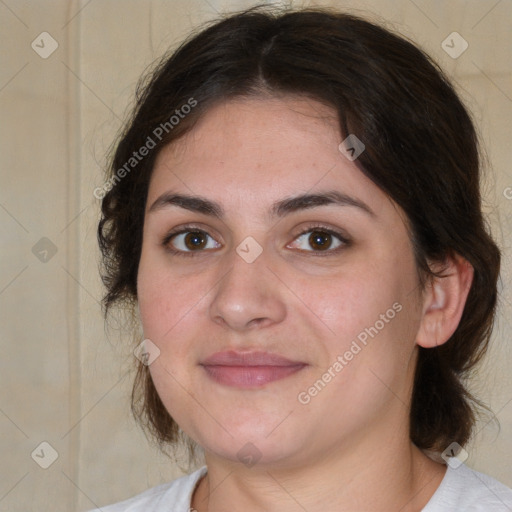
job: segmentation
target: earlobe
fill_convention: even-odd
[[[442,277],[434,277],[427,283],[424,293],[422,316],[416,339],[417,344],[425,348],[431,348],[446,343],[458,327],[471,286],[473,280],[474,270],[471,264],[459,254],[447,257],[443,264],[432,265],[431,268],[436,271],[443,270]]]

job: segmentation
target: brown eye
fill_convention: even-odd
[[[194,252],[196,253],[203,252],[207,249],[214,249],[221,246],[207,233],[201,230],[193,229],[183,229],[182,231],[168,235],[163,241],[163,245],[173,252],[185,254]]]
[[[200,249],[204,248],[206,246],[207,242],[206,238],[203,233],[199,232],[188,232],[184,238],[184,243],[187,248],[191,250]]]
[[[313,227],[302,232],[295,240],[292,245],[287,247],[299,249],[304,252],[308,252],[314,254],[324,253],[329,254],[334,254],[342,250],[350,245],[350,240],[340,233],[329,228]]]
[[[309,237],[308,236],[308,241],[310,245],[313,249],[322,251],[323,250],[329,249],[332,244],[332,235],[321,231],[312,231]]]

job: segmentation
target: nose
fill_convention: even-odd
[[[220,325],[240,332],[272,325],[283,321],[286,316],[285,291],[282,284],[267,266],[267,259],[264,251],[254,262],[248,263],[234,250],[230,256],[229,269],[223,276],[213,294],[210,306],[210,314],[212,321]]]

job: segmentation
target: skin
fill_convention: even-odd
[[[197,486],[191,505],[199,512],[336,510],[419,511],[426,504],[444,477],[445,466],[432,461],[410,442],[408,415],[418,345],[429,347],[445,342],[458,325],[472,277],[472,267],[459,257],[446,261],[451,274],[421,290],[404,212],[337,149],[342,138],[333,111],[317,102],[294,97],[276,98],[234,99],[211,108],[190,133],[159,153],[149,187],[138,281],[138,303],[145,337],[157,345],[161,352],[149,369],[162,402],[183,431],[204,448],[208,474]],[[266,350],[308,364],[300,372],[257,388],[243,389],[221,385],[211,380],[199,363],[213,353],[230,349],[239,351]],[[298,394],[310,388],[349,347],[358,334],[375,324],[396,302],[403,307],[306,405],[298,402]],[[374,215],[354,206],[324,205],[292,212],[280,219],[269,216],[272,203],[304,193],[318,193],[336,189],[366,204]],[[202,196],[221,205],[226,214],[220,219],[172,205],[150,210],[160,195],[169,192]],[[209,234],[207,246],[199,251],[184,244],[184,234],[168,242],[168,246],[194,253],[189,257],[173,254],[161,243],[168,231],[190,223]],[[319,250],[307,242],[310,233],[299,237],[314,222],[343,233],[351,241],[345,245],[327,235],[327,250]],[[249,235],[262,247],[262,253],[250,264],[234,250]],[[251,468],[240,460],[236,453],[249,442],[256,446],[259,459]]]

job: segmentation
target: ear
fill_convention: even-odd
[[[422,317],[416,340],[417,344],[425,348],[431,348],[443,344],[452,336],[459,324],[473,279],[474,269],[468,261],[458,254],[448,256],[444,262],[431,265],[432,270],[438,271],[443,270],[444,277],[433,277],[426,286],[423,296],[423,310]]]

